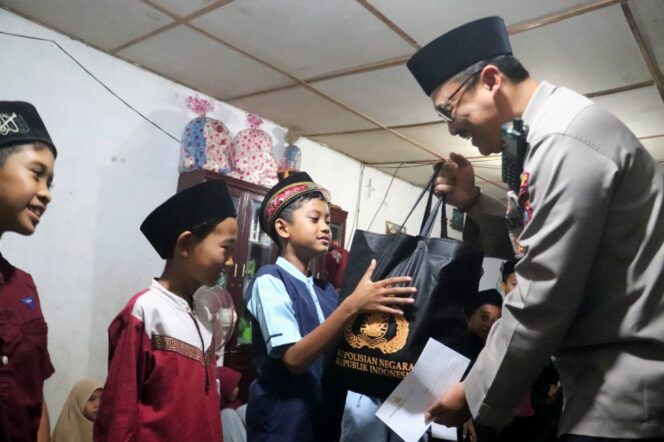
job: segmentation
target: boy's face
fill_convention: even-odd
[[[502,288],[505,295],[509,294],[510,292],[516,288],[517,284],[517,282],[516,273],[510,273],[504,282],[501,282],[501,288]]]
[[[485,342],[492,326],[501,316],[501,311],[500,307],[490,304],[484,304],[474,311],[471,315],[468,321],[468,330],[483,340]]]
[[[11,231],[24,235],[32,234],[51,200],[50,187],[54,174],[54,165],[55,159],[50,149],[46,148],[39,148],[35,149],[34,145],[25,145],[25,147],[11,154],[0,168],[0,233]]]
[[[192,274],[200,284],[210,286],[216,285],[225,267],[226,263],[231,256],[235,242],[237,233],[237,222],[235,218],[226,218],[222,222],[218,223],[212,231],[203,239],[197,242],[192,248],[190,263],[192,264],[190,270]]]
[[[328,249],[331,241],[330,220],[330,212],[328,203],[319,199],[312,199],[305,202],[297,209],[293,213],[293,222],[289,223],[283,220],[283,229],[287,236],[288,244],[299,251],[314,257],[326,252]]]

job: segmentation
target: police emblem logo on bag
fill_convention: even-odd
[[[344,337],[346,341],[352,348],[357,349],[365,347],[378,350],[385,354],[392,354],[402,349],[406,343],[409,331],[409,323],[402,317],[397,317],[393,315],[384,313],[361,314],[362,320],[349,323],[345,328],[344,333]],[[360,322],[359,330],[353,330],[353,325]]]

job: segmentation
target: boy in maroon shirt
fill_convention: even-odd
[[[43,317],[36,288],[30,275],[13,266],[0,254],[0,440],[8,442],[36,441],[39,433],[41,440],[48,440],[48,416],[43,399],[43,382],[54,373],[47,348],[47,326]],[[50,188],[53,178],[56,149],[36,109],[29,103],[0,101],[0,236],[6,232],[15,232],[25,236],[33,234],[51,199]]]

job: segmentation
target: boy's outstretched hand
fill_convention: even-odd
[[[373,259],[369,267],[352,294],[345,299],[339,307],[332,312],[328,318],[312,331],[306,334],[299,340],[288,347],[282,356],[282,361],[291,373],[298,374],[304,373],[313,361],[320,357],[328,346],[333,344],[336,338],[350,320],[359,312],[378,311],[398,315],[404,314],[399,308],[394,306],[411,304],[415,301],[409,297],[417,291],[414,287],[392,287],[396,284],[410,283],[411,277],[394,277],[372,283],[371,278],[376,267],[376,261]]]
[[[460,427],[471,417],[466,400],[463,382],[459,382],[453,386],[437,400],[430,405],[425,414],[425,420],[428,422],[433,420],[437,423],[445,425],[449,427]]]
[[[353,314],[361,312],[381,312],[398,315],[403,315],[403,311],[395,306],[402,305],[411,305],[415,300],[409,296],[416,292],[416,287],[395,287],[396,284],[409,283],[413,279],[410,277],[392,277],[384,280],[373,282],[371,278],[375,269],[377,264],[374,258],[354,291],[347,299],[350,304]]]

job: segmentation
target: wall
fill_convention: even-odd
[[[45,392],[53,424],[71,387],[81,377],[94,376],[104,379],[107,362],[107,326],[132,295],[146,286],[151,278],[160,273],[163,263],[139,232],[138,225],[151,210],[175,191],[180,144],[147,122],[101,86],[52,43],[0,35],[0,58],[4,61],[0,74],[0,95],[3,100],[21,100],[35,103],[59,151],[52,202],[36,233],[29,238],[7,233],[0,244],[3,254],[16,265],[32,273],[40,292],[44,313],[49,325],[49,348],[56,373],[46,384]],[[5,11],[0,9],[0,30],[54,40],[119,96],[175,137],[179,137],[185,125],[193,116],[183,102],[193,91],[91,48]],[[359,162],[307,139],[297,142],[302,150],[302,168],[332,192],[334,202],[350,212],[348,222],[366,230],[379,207],[391,179],[389,175],[369,167],[363,169]],[[384,230],[385,220],[400,222],[421,189],[397,179],[371,228],[376,231]],[[246,127],[244,112],[219,101],[212,116],[225,122],[233,134]],[[285,129],[267,121],[263,128],[275,138],[277,156],[283,149]],[[420,207],[407,225],[408,232],[415,232],[422,216]]]
[[[479,285],[479,290],[485,290],[489,289],[494,288],[500,291],[499,285],[501,281],[501,267],[504,261],[499,259],[486,257],[483,262],[483,268],[484,272]]]

